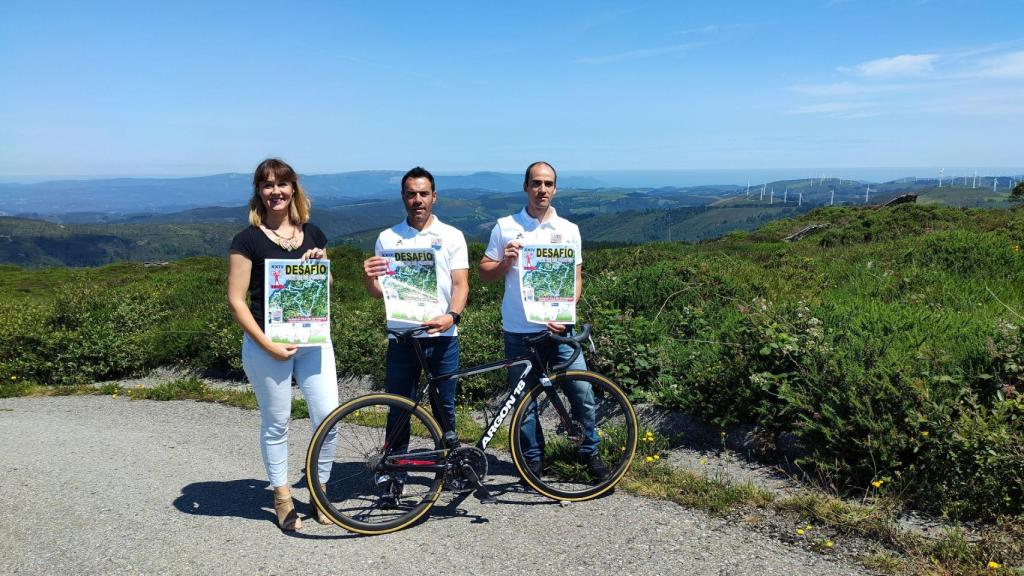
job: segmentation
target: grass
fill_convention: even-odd
[[[939,576],[963,576],[990,573],[988,562],[995,561],[1003,566],[1003,573],[1012,573],[1014,562],[1020,567],[1024,554],[1024,526],[1018,518],[984,531],[978,539],[970,539],[962,528],[948,528],[940,538],[931,540],[900,528],[896,521],[897,509],[892,502],[865,504],[845,501],[828,495],[808,492],[782,498],[748,483],[739,484],[686,470],[673,468],[663,463],[639,461],[639,457],[619,486],[629,493],[669,501],[716,515],[743,518],[753,523],[765,512],[775,513],[787,523],[796,527],[796,540],[816,552],[831,556],[843,545],[845,537],[857,537],[880,544],[885,549],[872,551],[856,559],[868,569],[887,574],[933,574]]]
[[[255,394],[250,391],[230,390],[210,387],[197,378],[182,378],[150,387],[126,387],[116,384],[106,384],[98,387],[89,385],[43,386],[25,383],[17,387],[17,394],[4,395],[14,390],[9,386],[0,389],[0,397],[21,396],[38,397],[96,395],[108,395],[115,398],[122,396],[134,400],[152,400],[156,401],[187,400],[216,403],[252,410],[258,409]],[[293,400],[292,411],[292,418],[303,418],[308,417],[305,400]]]
[[[709,478],[688,470],[675,469],[665,464],[635,463],[620,485],[626,491],[638,495],[671,501],[689,508],[694,508],[718,515],[722,515],[739,508],[761,508],[769,506],[775,498],[772,494],[760,489],[749,483],[735,484],[723,479]]]

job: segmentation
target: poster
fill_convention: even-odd
[[[414,324],[421,324],[444,313],[446,305],[439,294],[435,261],[435,251],[429,248],[419,249],[385,250],[380,255],[388,260],[388,270],[379,280],[385,302],[387,321]]]
[[[275,343],[313,346],[330,343],[330,305],[329,290],[330,260],[266,259],[264,266],[264,323],[266,335]]]
[[[527,320],[534,323],[544,324],[551,322],[570,324],[576,324],[576,247],[568,244],[539,244],[521,246],[519,260],[520,292]]]

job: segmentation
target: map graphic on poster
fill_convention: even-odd
[[[528,321],[541,324],[556,322],[571,324],[576,323],[576,259],[576,246],[563,244],[522,245],[519,257],[519,268],[521,297]]]
[[[388,270],[379,280],[384,296],[387,320],[396,322],[420,324],[444,313],[445,306],[438,293],[437,276],[433,249],[406,249],[404,250],[384,250],[380,255],[388,260]]]
[[[265,284],[264,288],[265,334],[276,343],[314,346],[330,343],[330,309],[329,288],[330,260],[308,260],[266,259],[264,266]]]

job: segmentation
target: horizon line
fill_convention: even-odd
[[[930,171],[949,170],[1003,170],[1003,174],[984,174],[984,177],[1024,175],[1024,166],[978,165],[919,165],[883,166],[803,166],[736,168],[611,168],[589,169],[569,168],[559,169],[560,174],[578,176],[589,174],[654,173],[688,172],[692,173],[810,171],[817,172],[813,177],[822,177],[822,171],[905,170],[926,170]],[[52,182],[127,179],[185,179],[229,175],[247,175],[251,172],[223,171],[214,172],[185,174],[177,173],[118,173],[34,175],[28,174],[0,175],[0,184],[35,184]],[[441,170],[431,171],[437,176],[467,176],[485,173],[509,175],[520,175],[523,170],[479,169],[475,170]],[[405,173],[405,169],[391,169],[383,168],[317,172],[299,172],[300,176],[326,176],[359,173],[386,172]],[[824,177],[839,178],[844,176],[837,173],[825,173]],[[919,174],[907,173],[901,177],[921,176]]]

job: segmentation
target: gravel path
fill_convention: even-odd
[[[504,574],[631,574],[828,575],[865,574],[862,568],[777,541],[741,526],[671,504],[618,493],[596,501],[562,506],[521,490],[505,464],[488,481],[500,504],[487,506],[474,499],[444,494],[427,521],[393,535],[357,538],[334,526],[321,526],[308,518],[299,534],[277,530],[257,445],[258,413],[191,401],[158,402],[91,396],[0,399],[1,475],[0,574],[374,574],[479,573],[500,571]],[[298,481],[309,432],[308,419],[292,424],[290,476]],[[308,493],[299,485],[295,491],[301,515],[309,515]]]

